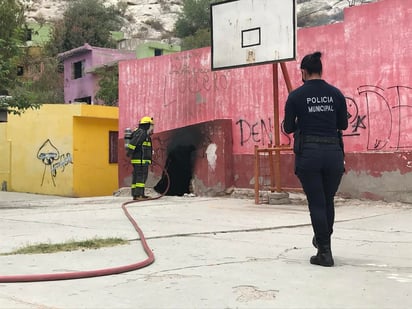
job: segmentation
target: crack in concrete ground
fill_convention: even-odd
[[[21,305],[26,305],[31,307],[29,308],[44,309],[56,309],[56,307],[52,307],[41,304],[25,301],[16,297],[10,297],[6,295],[2,294],[4,295],[0,295],[1,298],[4,299],[9,300]]]
[[[279,290],[262,290],[253,285],[239,285],[241,286],[236,286],[232,288],[234,293],[240,294],[237,298],[236,300],[240,302],[246,302],[260,300],[274,300],[276,297],[277,293],[279,293]]]

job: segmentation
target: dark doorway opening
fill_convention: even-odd
[[[185,127],[187,128],[176,129],[167,147],[167,156],[162,177],[154,188],[156,192],[171,196],[181,196],[187,193],[192,193],[191,182],[193,176],[197,155],[197,150],[202,140],[199,128],[193,127]],[[169,177],[169,182],[166,176],[165,173],[166,171]]]
[[[165,170],[169,176],[169,186],[167,189],[167,185],[168,185],[166,176],[163,172],[162,178],[154,188],[158,193],[162,193],[166,191],[165,195],[174,196],[182,196],[186,193],[191,193],[191,183],[196,153],[196,148],[192,145],[187,146],[178,146],[169,153],[166,160],[165,166]]]

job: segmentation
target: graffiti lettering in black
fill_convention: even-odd
[[[199,68],[194,68],[186,63],[188,59],[184,59],[181,61],[172,61],[170,70],[168,75],[165,76],[164,81],[164,106],[167,106],[177,102],[176,98],[168,98],[166,89],[170,89],[177,84],[178,93],[182,94],[187,92],[199,96],[202,91],[206,91],[206,92],[223,90],[229,88],[229,72],[212,72],[210,68],[203,67]]]
[[[61,155],[58,149],[53,144],[48,138],[40,147],[37,153],[37,157],[44,165],[44,169],[42,177],[41,186],[43,186],[46,174],[46,170],[49,169],[50,176],[52,181],[53,185],[56,186],[55,179],[56,178],[58,169],[61,169],[62,172],[64,172],[66,166],[73,163],[72,157],[70,153],[66,153]]]
[[[409,120],[412,115],[412,105],[407,103],[412,101],[412,87],[404,86],[392,86],[387,88],[389,90],[394,90],[396,94],[396,98],[397,104],[391,107],[392,109],[398,111],[397,116],[396,122],[398,130],[395,139],[395,146],[390,147],[393,148],[398,149],[405,148],[411,148],[412,142],[408,133],[412,129],[410,125],[409,126],[410,121]]]
[[[273,142],[272,134],[269,128],[272,128],[271,120],[269,117],[268,122],[268,127],[263,119],[259,121],[251,124],[247,121],[243,119],[239,119],[235,124],[239,126],[240,134],[240,145],[242,146],[250,140],[255,143],[260,143],[261,145],[272,144]]]

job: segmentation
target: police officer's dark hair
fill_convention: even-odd
[[[322,74],[322,63],[320,58],[321,58],[322,53],[318,51],[311,54],[306,55],[302,60],[301,63],[300,68],[306,70],[310,75],[315,73],[320,74]]]

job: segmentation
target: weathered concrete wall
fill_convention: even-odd
[[[374,196],[378,198],[391,199],[399,197],[397,183],[406,184],[402,192],[412,192],[412,184],[407,177],[411,168],[412,132],[412,110],[409,102],[412,98],[412,39],[412,0],[383,0],[378,2],[346,9],[344,22],[336,24],[298,30],[298,60],[286,63],[294,88],[301,84],[298,63],[305,54],[318,50],[323,51],[324,79],[340,88],[347,98],[350,125],[344,137],[347,154],[347,171],[340,192],[353,196]],[[220,118],[232,118],[233,154],[233,171],[235,187],[253,187],[253,151],[255,146],[264,147],[274,142],[273,134],[274,116],[283,119],[283,109],[287,94],[286,86],[280,77],[280,115],[273,116],[273,85],[272,64],[238,69],[211,72],[210,67],[210,48],[204,48],[151,59],[127,61],[120,64],[119,128],[122,134],[125,127],[134,125],[139,118],[147,114],[156,118],[156,130],[160,132]],[[286,187],[298,184],[293,172],[293,155],[285,154],[282,158],[282,182]],[[368,188],[366,178],[372,178],[369,183],[382,182],[386,187]],[[280,141],[284,144],[290,144],[292,138],[282,133]],[[393,166],[394,159],[382,161],[382,153],[388,153],[389,157],[399,158]],[[364,182],[357,179],[357,175],[363,175]]]
[[[341,194],[351,197],[365,198],[369,199],[393,201],[399,201],[412,203],[412,155],[411,151],[396,151],[394,152],[365,152],[361,153],[353,152],[346,154],[345,160],[346,162],[346,172],[344,176],[339,190]]]

